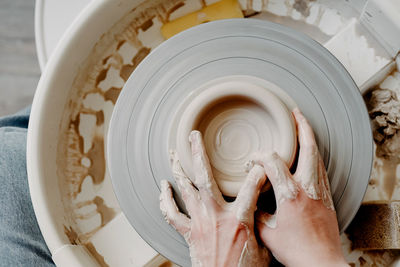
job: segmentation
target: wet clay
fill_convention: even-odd
[[[99,184],[104,181],[105,170],[105,166],[104,145],[104,138],[99,136],[95,136],[93,140],[92,147],[92,148],[86,155],[91,161],[92,163],[87,172],[87,174],[91,176],[94,184]],[[96,159],[98,160],[93,160]]]
[[[271,145],[273,138],[270,136],[259,134],[264,132],[272,135],[270,130],[267,126],[275,123],[266,119],[269,117],[266,111],[256,104],[250,101],[237,99],[220,103],[209,110],[204,118],[199,124],[198,128],[203,134],[208,157],[212,163],[215,172],[224,172],[233,176],[246,175],[246,170],[245,165],[251,153],[259,150],[268,145]]]
[[[299,12],[305,17],[308,17],[310,14],[310,8],[309,3],[316,0],[295,0],[295,3],[293,4],[293,8]]]
[[[98,252],[95,247],[91,242],[87,242],[82,244],[89,252],[94,257],[101,267],[107,267],[109,266],[105,261],[104,257],[99,253]],[[81,244],[79,240],[78,235],[75,230],[74,231],[72,227],[66,227],[64,224],[64,232],[68,238],[70,242],[70,244],[75,245]]]
[[[75,245],[79,244],[77,243],[78,239],[78,235],[75,230],[74,231],[72,227],[66,227],[64,224],[64,232],[65,234],[68,238],[70,242],[70,244]]]
[[[81,244],[85,243],[99,230],[114,218],[118,213],[112,208],[107,206],[102,198],[97,195],[93,200],[78,202],[75,206],[75,208],[80,209],[92,206],[90,205],[95,205],[96,209],[86,213],[82,214],[74,214],[75,218],[82,220],[89,219],[99,214],[100,216],[100,225],[95,228],[91,231],[83,234],[79,234],[70,226],[68,227],[64,226],[64,231],[68,238],[71,244]]]
[[[103,182],[105,174],[104,138],[101,136],[94,136],[91,148],[87,153],[84,153],[84,144],[83,137],[79,134],[80,114],[75,119],[71,121],[68,133],[68,137],[70,141],[67,152],[67,156],[69,159],[69,165],[74,167],[69,169],[70,184],[72,191],[70,194],[75,197],[81,192],[81,186],[84,179],[87,175],[90,175],[94,184],[99,184]],[[101,126],[104,122],[104,113],[92,111],[90,113],[96,116],[96,125]],[[87,157],[91,163],[90,167],[83,166],[80,161],[83,157]],[[86,110],[83,114],[87,114]]]
[[[382,160],[374,163],[375,167],[382,173],[384,174],[384,178],[380,182],[372,178],[373,186],[378,186],[382,189],[381,198],[388,200],[392,199],[397,179],[396,172],[396,167],[400,162],[400,102],[395,92],[391,90],[387,89],[376,88],[367,94],[365,98],[372,123],[373,134],[376,145],[376,157]]]
[[[271,153],[276,150],[290,166],[293,162],[296,150],[296,130],[292,116],[287,107],[272,90],[283,90],[276,86],[264,81],[269,87],[260,86],[256,84],[260,79],[254,77],[237,75],[215,79],[200,87],[196,92],[200,92],[194,99],[190,95],[181,106],[186,106],[183,112],[177,112],[174,119],[180,119],[176,135],[177,152],[181,161],[183,169],[191,178],[193,174],[189,145],[187,138],[192,130],[197,130],[202,133],[208,157],[210,161],[214,177],[222,193],[229,197],[236,197],[247,174],[247,163],[255,152]]]
[[[104,95],[106,101],[110,100],[115,106],[115,104],[120,93],[122,88],[117,88],[113,87],[109,89]]]
[[[92,213],[96,214],[100,214],[101,220],[101,227],[105,225],[109,222],[116,216],[116,212],[114,209],[107,206],[102,198],[98,196],[97,196],[92,200],[91,201],[79,202],[75,207],[80,208],[94,204],[96,206],[96,210]],[[81,215],[82,220],[85,216],[89,215],[88,214],[84,214],[86,215]],[[93,214],[89,214],[91,217]]]
[[[64,232],[72,245],[83,245],[90,253],[102,267],[110,266],[106,262],[103,256],[97,251],[95,247],[92,243],[88,241],[93,234],[99,230],[116,216],[115,210],[105,205],[104,200],[97,196],[91,201],[88,201],[83,203],[79,203],[78,208],[80,208],[94,204],[96,205],[96,209],[94,212],[86,214],[81,217],[77,216],[80,219],[85,219],[85,217],[91,217],[97,215],[95,214],[100,214],[101,218],[101,225],[97,228],[91,232],[83,235],[79,235],[71,226],[68,227],[64,225]]]
[[[399,202],[400,198],[398,189],[399,181],[397,171],[400,160],[400,137],[399,133],[400,125],[400,102],[398,96],[399,92],[400,76],[398,70],[394,70],[376,88],[371,88],[364,98],[370,115],[374,140],[376,147],[374,162],[369,184],[363,203],[354,220],[346,231],[348,235],[342,235],[342,243],[345,250],[346,257],[359,266],[389,266],[393,260],[400,256],[399,247],[399,238],[400,234],[399,229]]]
[[[84,245],[85,247],[96,260],[99,264],[102,267],[107,267],[109,266],[106,262],[104,258],[96,249],[94,245],[90,242],[89,242]]]
[[[127,80],[133,71],[142,60],[150,53],[151,49],[146,47],[142,47],[132,60],[132,64],[129,64],[123,65],[120,71],[120,75],[126,82]]]

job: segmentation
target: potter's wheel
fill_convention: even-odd
[[[165,221],[159,209],[159,181],[167,178],[174,184],[168,158],[169,134],[177,108],[192,91],[210,80],[231,75],[246,75],[256,77],[274,83],[285,91],[295,102],[309,120],[315,132],[318,145],[327,168],[341,231],[350,223],[361,202],[368,183],[372,161],[373,146],[368,115],[362,98],[357,87],[343,66],[324,48],[316,42],[302,34],[286,27],[264,21],[235,19],[208,23],[196,27],[175,36],[155,49],[136,69],[125,85],[116,105],[111,122],[108,140],[108,161],[115,192],[123,211],[132,225],[146,241],[163,255],[182,266],[190,265],[189,253],[184,239],[171,227]]]

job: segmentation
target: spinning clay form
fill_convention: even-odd
[[[171,150],[176,149],[181,163],[184,170],[189,177],[194,177],[191,164],[191,151],[188,136],[192,130],[198,130],[202,132],[208,156],[213,170],[214,176],[221,191],[226,196],[235,197],[247,175],[246,164],[251,159],[251,155],[257,152],[269,153],[275,150],[290,166],[295,158],[296,146],[296,127],[291,114],[286,105],[272,92],[274,91],[286,94],[279,87],[266,81],[249,76],[227,76],[209,82],[197,89],[183,102],[182,106],[175,115],[179,121],[176,136],[176,148],[170,145]]]

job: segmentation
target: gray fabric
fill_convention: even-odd
[[[26,141],[30,107],[26,109],[7,117],[0,118],[0,266],[54,266],[50,253],[41,234],[33,209],[29,192],[26,167]]]

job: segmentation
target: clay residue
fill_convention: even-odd
[[[96,125],[99,126],[103,125],[104,121],[104,112],[101,110],[95,113],[96,115]]]
[[[122,67],[120,71],[120,75],[123,80],[124,78],[124,81],[127,81],[134,69],[133,65],[127,64],[123,66]]]
[[[308,17],[310,14],[310,10],[309,3],[316,0],[295,0],[295,3],[293,4],[293,8],[303,15],[304,17]]]
[[[121,48],[122,45],[126,43],[126,40],[123,40],[119,41],[116,48],[117,50]],[[103,59],[103,64],[105,64],[105,62]],[[108,57],[104,58],[107,59],[107,58]]]
[[[395,160],[382,158],[380,163],[377,167],[377,170],[383,174],[384,175],[384,179],[380,182],[381,183],[374,186],[381,186],[382,189],[384,194],[384,199],[388,200],[392,199],[397,180],[396,171],[397,173],[397,166],[399,162],[396,158]]]
[[[87,174],[91,176],[94,184],[97,185],[103,182],[105,174],[105,165],[104,144],[104,138],[101,136],[95,136],[93,139],[92,147],[89,151],[86,156],[90,159],[92,163],[87,172]]]
[[[96,84],[95,82],[96,87],[98,86],[101,81],[105,80],[107,73],[109,69],[110,68],[105,68],[107,69],[103,69],[98,75],[96,79]]]
[[[91,231],[86,233],[80,233],[74,229],[70,226],[68,227],[64,225],[64,232],[72,245],[76,245],[80,244],[86,246],[89,242],[90,238],[99,230],[108,223],[116,216],[116,212],[113,208],[109,207],[105,204],[104,199],[98,196],[96,196],[93,200],[85,201],[77,204],[76,207],[79,209],[89,206],[93,204],[96,206],[96,210],[92,212],[81,215],[76,215],[75,217],[82,220],[88,219],[100,213],[101,221],[100,225]]]
[[[101,226],[103,226],[105,225],[113,219],[116,215],[116,213],[114,209],[109,207],[105,204],[103,199],[100,197],[96,196],[93,200],[93,202],[96,206],[96,210],[101,216]]]
[[[294,19],[290,12],[293,12],[294,8],[290,8],[292,9],[288,9],[286,16],[277,15],[269,11],[268,9],[254,14],[251,14],[247,17],[251,17],[259,19],[271,21],[280,24],[282,24],[289,27],[303,32],[310,36],[317,41],[321,43],[327,42],[331,37],[331,36],[327,34],[318,26],[322,17],[324,13],[321,8],[318,12],[318,15],[314,23],[309,23],[306,16],[301,16],[300,19]]]
[[[132,60],[132,64],[123,65],[120,72],[120,75],[126,82],[127,80],[133,71],[144,58],[150,53],[151,49],[146,47],[142,47],[138,52],[133,58]]]
[[[400,102],[395,92],[391,90],[387,89],[376,88],[368,93],[365,98],[371,120],[374,140],[376,144],[376,157],[381,158],[381,163],[377,166],[385,176],[382,182],[382,186],[389,199],[391,199],[396,182],[396,167],[400,162]]]
[[[66,175],[66,181],[69,185],[70,190],[68,195],[74,198],[80,193],[83,180],[88,174],[92,178],[93,184],[97,185],[103,182],[105,175],[105,169],[104,140],[103,136],[94,136],[91,147],[87,153],[84,153],[83,137],[82,137],[79,132],[80,112],[77,117],[71,121],[67,136],[68,140],[67,153],[67,168],[65,173]],[[104,114],[101,116],[102,112],[95,112],[90,112],[96,116],[96,125],[101,126],[104,122]],[[90,167],[83,166],[80,161],[83,157],[87,157],[91,163]],[[87,113],[88,111],[83,112]]]
[[[84,245],[86,248],[90,253],[97,261],[101,267],[107,267],[109,266],[106,262],[104,258],[96,249],[94,245],[90,242],[89,242]]]
[[[122,88],[117,88],[113,87],[111,88],[105,92],[104,96],[107,102],[109,99],[115,106],[115,104],[120,93]],[[131,70],[130,70],[131,72],[133,71]]]
[[[103,198],[95,195],[94,199],[77,203],[76,206],[77,209],[81,209],[85,207],[88,207],[94,204],[96,207],[96,209],[86,213],[82,214],[76,214],[74,218],[81,220],[85,220],[90,219],[99,214],[100,216],[100,224],[90,231],[83,233],[78,234],[79,241],[84,243],[89,241],[91,237],[112,220],[117,214],[116,210],[106,205]]]
[[[372,91],[366,95],[366,101],[370,116],[372,121],[372,125],[374,140],[378,146],[375,154],[379,157],[400,161],[400,137],[399,133],[400,125],[400,102],[397,97],[396,93],[388,89],[381,89],[372,90]]]
[[[81,184],[87,172],[87,168],[81,165],[81,161],[83,148],[83,139],[78,133],[78,129],[74,123],[71,123],[67,133],[68,142],[66,152],[67,163],[69,168],[65,169],[65,174],[66,178],[63,182],[67,184],[68,188],[67,193],[69,197],[75,197],[79,193],[81,188]]]
[[[78,143],[76,144],[76,149],[80,150],[78,151],[83,151],[83,144],[84,142],[83,137],[78,134],[79,131],[80,117],[79,115],[70,121],[70,130],[76,133],[76,137],[78,139]],[[70,147],[74,149],[75,148],[73,145],[75,144],[70,144]],[[74,139],[76,139],[75,138],[71,137]]]
[[[400,254],[398,251],[394,250],[372,250],[367,252],[369,253],[367,254],[362,255],[364,256],[360,256],[356,261],[348,264],[352,267],[369,267],[374,266],[378,267],[379,266],[383,267],[385,266],[389,266],[393,263],[394,259],[398,258]]]
[[[166,15],[166,20],[169,21],[170,19],[170,14],[172,14],[172,13],[185,5],[183,2],[177,2],[179,3],[175,3],[177,4],[171,8],[170,8],[169,12]],[[205,4],[203,0],[202,2],[203,8]]]
[[[75,245],[77,245],[78,235],[76,231],[70,226],[68,227],[64,225],[64,232],[70,242],[70,244]]]
[[[75,245],[83,245],[96,260],[98,264],[102,267],[107,267],[109,266],[106,262],[104,258],[96,249],[92,242],[90,242],[82,243],[79,238],[79,236],[75,230],[70,226],[68,227],[64,225],[64,232],[68,238],[70,242],[70,244]]]
[[[79,237],[76,231],[70,226],[68,227],[64,225],[64,232],[68,238],[70,242],[70,244],[75,245],[83,245],[102,267],[107,267],[109,266],[105,261],[104,257],[97,251],[95,247],[91,242],[83,243],[80,242]]]

